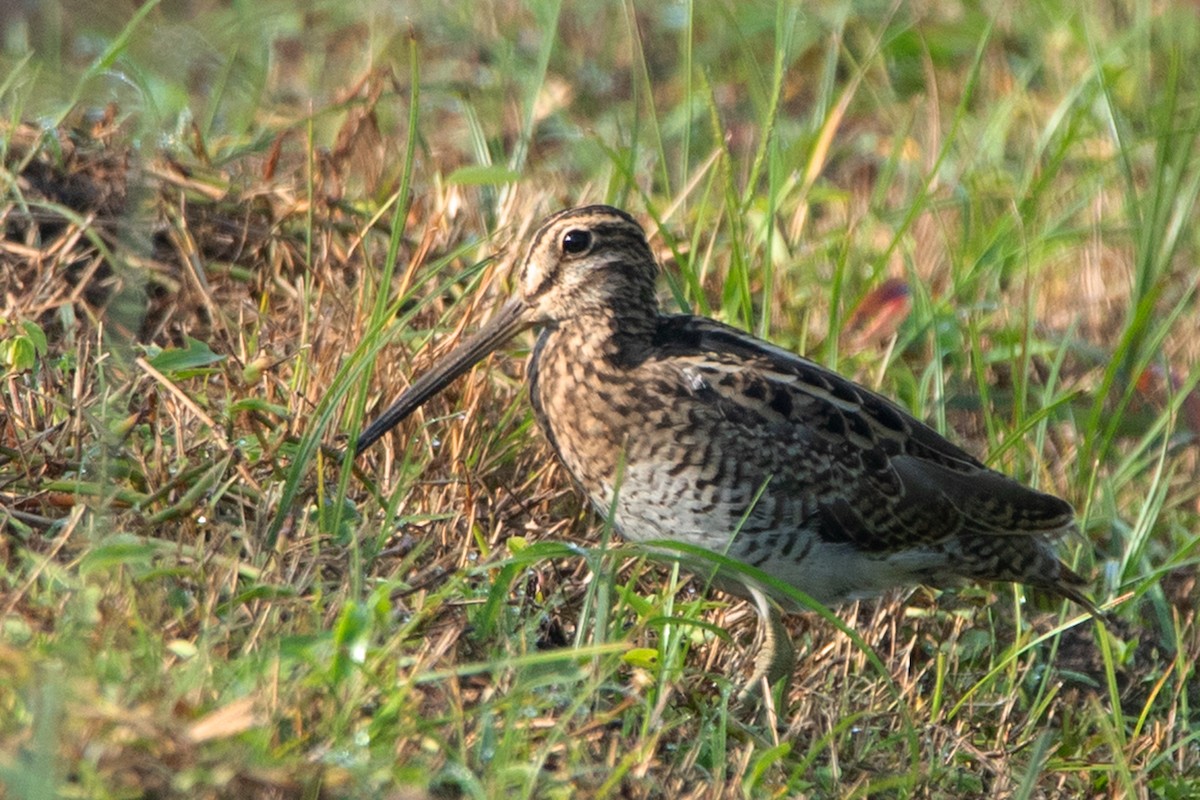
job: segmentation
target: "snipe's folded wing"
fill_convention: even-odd
[[[736,430],[750,459],[778,466],[766,491],[804,496],[822,538],[852,543],[862,550],[884,552],[971,535],[1024,535],[1055,532],[1071,527],[1074,517],[1071,505],[1060,499],[1034,490],[991,469],[888,400],[819,365],[722,324],[701,317],[667,317],[659,327],[656,352],[680,372],[713,412],[721,415],[726,430]]]

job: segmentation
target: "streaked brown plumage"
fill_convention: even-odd
[[[749,564],[829,605],[914,583],[942,584],[959,578],[1024,582],[1094,608],[1080,590],[1085,582],[1055,556],[1050,542],[1075,526],[1072,506],[990,469],[888,400],[808,360],[711,319],[660,313],[655,292],[656,264],[641,227],[625,212],[606,206],[586,206],[551,215],[534,235],[519,268],[517,293],[483,329],[415,383],[359,437],[355,450],[359,453],[459,375],[523,328],[541,326],[528,372],[536,419],[566,468],[619,533],[634,542],[683,541]],[[791,648],[759,587],[742,581],[771,626],[755,675],[774,681],[791,670]]]

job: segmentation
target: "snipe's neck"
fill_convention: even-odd
[[[564,340],[573,340],[573,346],[581,355],[614,366],[627,366],[642,362],[652,347],[660,316],[655,308],[652,312],[644,310],[606,308],[560,321],[556,326],[558,336]]]

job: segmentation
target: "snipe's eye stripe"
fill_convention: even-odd
[[[535,300],[543,296],[554,287],[558,280],[561,270],[561,264],[556,262],[551,269],[542,279],[539,283],[528,295],[528,300]]]

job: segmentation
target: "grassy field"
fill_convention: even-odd
[[[1200,32],[1194,3],[1015,4],[745,3],[380,2],[99,4],[65,0],[5,9],[0,30],[0,796],[11,798],[717,797],[1186,798],[1200,795],[1199,514]],[[642,219],[662,260],[664,303],[738,324],[878,388],[997,467],[1076,504],[1082,533],[1061,545],[1112,618],[1102,626],[1071,606],[1006,585],[914,590],[832,611],[789,617],[800,663],[775,723],[733,699],[755,649],[751,609],[619,543],[587,509],[533,424],[522,373],[528,338],[463,378],[351,467],[338,456],[348,437],[506,296],[514,249],[544,213],[583,202],[613,202]]]

